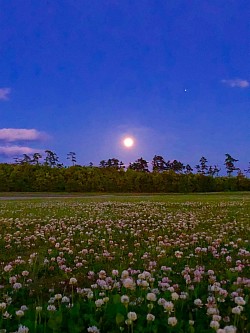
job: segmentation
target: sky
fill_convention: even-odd
[[[240,161],[236,164],[243,169],[248,167],[250,157],[250,0],[59,0],[20,0],[16,1],[0,0],[0,162],[13,162],[13,158],[24,153],[31,154],[49,149],[56,153],[61,161],[67,165],[67,153],[75,151],[78,164],[87,165],[92,162],[97,166],[100,161],[115,157],[127,164],[141,157],[150,162],[154,155],[161,155],[167,160],[179,160],[185,164],[196,165],[202,156],[206,157],[210,166],[216,164],[223,167],[226,152]],[[121,140],[130,135],[136,144],[130,148],[124,147]]]

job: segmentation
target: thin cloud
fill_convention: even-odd
[[[221,82],[229,86],[235,88],[233,87],[245,88],[249,87],[250,84],[249,81],[240,79],[233,79],[227,80],[223,79]]]
[[[12,146],[0,146],[0,155],[8,157],[25,154],[31,154],[35,153],[40,152],[40,150],[29,147],[23,146],[25,147],[14,145]]]
[[[6,87],[7,88],[0,88],[0,100],[7,100],[9,99],[9,95],[11,91],[11,89]]]
[[[43,140],[47,137],[46,133],[41,132],[35,129],[22,129],[6,128],[2,128],[4,129],[0,129],[0,141],[10,142],[19,141],[34,141]]]

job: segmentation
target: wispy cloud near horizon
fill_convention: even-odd
[[[5,88],[0,88],[0,100],[8,100],[9,98],[9,94],[10,96],[11,89],[7,87],[3,87]]]
[[[0,146],[0,155],[8,157],[19,155],[26,154],[40,153],[42,151],[39,149],[37,149],[29,147],[23,146],[14,145],[8,146],[9,145],[5,146]]]
[[[233,87],[245,88],[249,87],[250,84],[249,81],[241,79],[227,79],[229,80],[224,79],[220,81],[222,82],[222,83],[229,86],[235,88]]]
[[[39,131],[35,129],[27,129],[3,128],[1,129],[0,130],[0,141],[8,142],[21,141],[37,141],[46,139],[49,136],[45,133]]]

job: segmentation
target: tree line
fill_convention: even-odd
[[[59,160],[57,154],[49,150],[46,150],[44,160],[39,152],[32,155],[25,154],[20,158],[15,158],[14,163],[0,163],[0,191],[5,192],[11,191],[56,192],[141,192],[177,193],[235,191],[250,191],[250,179],[237,166],[238,160],[234,158],[229,154],[225,154],[225,158],[224,165],[226,170],[227,176],[219,176],[220,168],[216,165],[209,165],[206,158],[202,156],[197,165],[193,168],[188,164],[186,165],[177,160],[167,161],[161,156],[155,155],[150,163],[141,157],[126,167],[122,162],[115,158],[100,161],[99,165],[95,166],[91,163],[87,166],[77,165],[76,155],[73,151],[67,154],[67,158],[70,162],[71,166],[64,166]],[[250,173],[250,166],[243,171],[247,174]]]

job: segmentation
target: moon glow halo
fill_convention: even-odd
[[[123,145],[127,148],[129,148],[133,147],[134,143],[134,140],[130,137],[126,137],[123,141]]]

